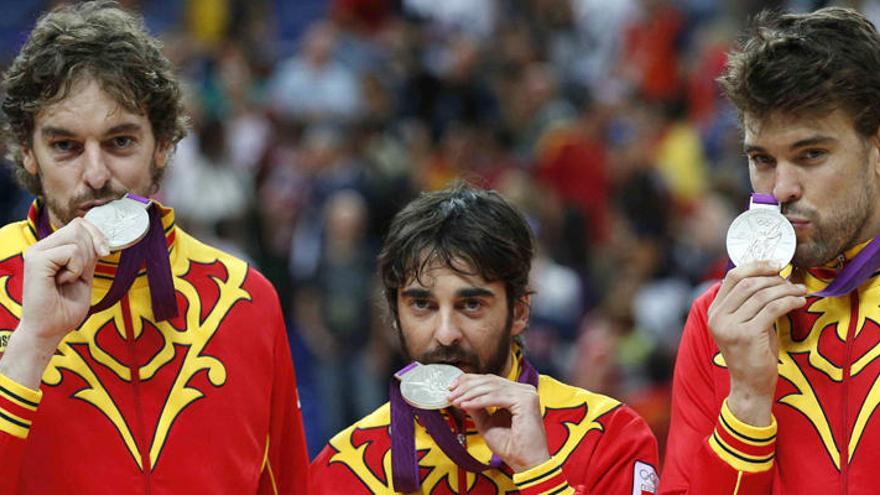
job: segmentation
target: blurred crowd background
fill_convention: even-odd
[[[526,213],[540,245],[533,271],[532,321],[526,337],[528,355],[543,373],[626,401],[648,420],[663,445],[668,422],[672,368],[683,322],[692,299],[725,272],[725,229],[746,203],[750,190],[735,112],[723,101],[715,83],[734,38],[750,16],[764,8],[810,11],[828,2],[802,0],[129,0],[120,3],[142,13],[150,30],[160,36],[185,85],[193,129],[181,144],[158,197],[176,209],[179,224],[200,238],[250,260],[276,285],[287,315],[310,450],[315,455],[329,437],[386,400],[389,375],[401,364],[397,338],[383,313],[374,260],[389,218],[419,191],[438,189],[459,177],[499,190]],[[0,65],[8,66],[40,12],[58,2],[1,0]],[[32,199],[16,187],[6,166],[0,173],[0,222],[22,219]],[[842,2],[880,22],[880,0]]]

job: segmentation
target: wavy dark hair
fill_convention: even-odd
[[[741,122],[746,114],[760,121],[775,113],[795,115],[817,115],[839,109],[845,110],[853,120],[855,128],[863,137],[874,135],[880,125],[880,37],[874,25],[856,10],[830,6],[805,15],[764,11],[755,17],[749,30],[729,57],[725,71],[718,80],[723,92],[737,108]]]
[[[39,177],[29,174],[23,167],[22,146],[32,147],[35,116],[45,107],[66,98],[74,83],[83,78],[93,78],[127,111],[148,116],[156,141],[170,149],[186,134],[187,122],[185,117],[181,91],[170,62],[162,53],[160,42],[146,32],[142,18],[120,8],[115,1],[95,1],[56,8],[41,17],[5,75],[3,82],[4,97],[2,101],[3,123],[2,130],[8,149],[8,158],[14,162],[16,178],[22,186],[34,195],[43,195]],[[164,167],[152,177],[157,185]]]
[[[378,267],[388,305],[396,322],[398,316],[397,291],[412,280],[418,280],[432,264],[439,262],[455,272],[471,276],[478,275],[489,282],[502,281],[506,289],[509,311],[513,308],[514,303],[529,294],[529,276],[534,250],[534,237],[523,215],[495,191],[480,189],[464,182],[457,182],[445,190],[423,193],[404,208],[394,217],[378,258]]]

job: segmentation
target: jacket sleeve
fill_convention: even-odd
[[[19,477],[22,459],[27,438],[42,395],[42,391],[34,391],[18,384],[0,373],[0,493],[15,493]]]
[[[671,421],[660,491],[662,495],[698,494],[703,495],[770,495],[775,469],[774,463],[776,428],[775,419],[771,426],[764,428],[753,427],[737,420],[723,402],[719,404],[718,396],[726,396],[728,390],[716,391],[712,373],[713,359],[717,351],[708,329],[707,311],[718,290],[718,284],[694,302],[684,329],[674,371]]]
[[[279,308],[276,324],[274,360],[275,369],[271,402],[271,420],[265,458],[263,463],[258,495],[305,495],[308,484],[308,459],[301,411],[292,359],[286,332]]]
[[[651,494],[656,492],[658,481],[656,469],[658,462],[658,449],[656,439],[645,421],[627,406],[621,406],[610,413],[610,420],[606,423],[587,466],[578,466],[568,462],[563,470],[562,460],[555,457],[544,464],[530,470],[514,474],[514,480],[523,495],[536,495],[565,494],[577,495],[628,494],[632,493]],[[581,483],[570,485],[564,471],[586,469],[586,475]],[[639,487],[640,491],[633,492],[634,487]]]
[[[531,469],[514,474],[513,479],[518,488],[521,495],[546,495],[550,494],[571,495],[581,495],[583,491],[577,490],[570,485],[562,468],[562,460],[556,457],[551,457],[551,459],[542,464]]]

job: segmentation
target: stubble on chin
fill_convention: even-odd
[[[817,234],[807,241],[798,243],[792,263],[796,266],[803,268],[811,268],[826,265],[848,249],[859,243],[858,235],[867,218],[857,218],[854,212],[838,219],[833,226],[827,227],[816,222],[817,228]]]
[[[837,253],[827,254],[831,251],[827,246],[815,241],[811,241],[807,243],[799,243],[792,261],[793,265],[803,268],[811,268],[821,266],[835,257]]]

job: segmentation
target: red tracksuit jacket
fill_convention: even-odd
[[[534,495],[646,495],[655,493],[657,482],[656,470],[658,454],[656,440],[646,423],[629,408],[610,398],[567,385],[542,374],[538,388],[551,460],[528,471],[514,474],[506,466],[476,474],[460,469],[443,453],[421,425],[417,423],[415,433],[422,494],[441,495],[498,495],[511,494]],[[389,429],[390,408],[388,403],[335,436],[311,464],[310,495],[393,494]],[[488,462],[491,452],[470,421],[465,421],[464,430],[467,450],[481,462]],[[518,377],[519,369],[517,364],[508,378]]]
[[[167,495],[176,494],[285,495],[306,494],[307,458],[290,352],[277,296],[268,281],[243,262],[195,240],[174,225],[172,210],[164,210],[163,216],[180,316],[158,323],[153,320],[146,277],[141,273],[125,297],[107,310],[92,315],[60,344],[46,371],[39,391],[28,390],[0,374],[0,495],[108,494]],[[36,242],[33,206],[28,220],[0,228],[0,354],[21,315],[23,251]],[[109,290],[118,257],[99,262],[93,289],[93,304]]]
[[[877,462],[880,457],[880,417],[875,413],[880,400],[880,281],[876,275],[848,295],[832,298],[809,297],[806,306],[778,320],[775,327],[779,340],[779,378],[773,410],[775,425],[757,429],[738,421],[722,404],[729,392],[729,374],[707,327],[707,310],[721,285],[715,285],[694,303],[683,334],[675,369],[672,418],[660,494],[730,495],[811,495],[863,495],[880,493],[880,483],[877,479]],[[829,268],[806,272],[804,281],[811,293],[822,289],[833,279],[835,272]],[[862,248],[863,244],[844,254],[848,261]]]

